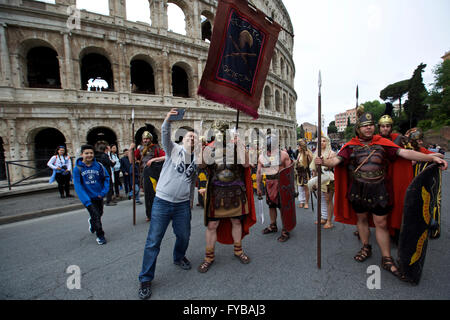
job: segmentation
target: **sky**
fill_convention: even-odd
[[[450,49],[450,0],[317,0],[313,1],[283,0],[284,4],[289,13],[294,29],[294,37],[295,89],[298,96],[296,107],[298,124],[306,122],[317,124],[318,86],[318,75],[320,69],[322,80],[321,96],[325,127],[333,120],[335,115],[356,106],[356,85],[359,89],[359,103],[376,100],[383,102],[379,97],[379,92],[391,83],[411,78],[416,67],[422,62],[427,64],[423,77],[425,85],[430,86],[434,81],[433,68],[442,61],[441,57]]]
[[[297,94],[296,115],[298,125],[307,122],[317,125],[318,75],[320,70],[322,78],[322,88],[321,92],[323,121],[326,128],[335,115],[356,106],[356,86],[359,86],[359,102],[379,100],[379,92],[389,84],[411,78],[416,67],[421,63],[427,64],[423,77],[425,85],[429,88],[434,81],[433,68],[442,61],[441,57],[450,49],[450,0],[283,0],[294,28],[294,53],[293,58],[296,70],[294,88]],[[150,22],[148,4],[148,0],[126,0],[128,20]],[[175,32],[184,33],[184,20],[182,10],[169,3],[169,29]],[[77,7],[108,15],[108,0],[77,0]],[[55,0],[45,0],[51,2]]]

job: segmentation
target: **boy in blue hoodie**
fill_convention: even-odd
[[[90,145],[83,145],[81,148],[81,158],[76,159],[76,164],[73,173],[74,188],[79,198],[90,214],[89,225],[89,229],[91,233],[96,233],[97,237],[97,243],[101,245],[106,244],[106,240],[104,236],[104,232],[102,228],[101,217],[103,214],[103,199],[109,191],[110,177],[103,165],[96,161],[94,157],[94,148]]]

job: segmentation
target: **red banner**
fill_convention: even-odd
[[[241,111],[251,116],[255,119],[259,117],[258,110],[262,93],[271,61],[275,45],[277,41],[281,26],[270,19],[262,12],[250,6],[246,0],[219,0],[207,61],[197,93],[209,100],[224,104]]]

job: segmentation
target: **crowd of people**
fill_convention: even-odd
[[[89,213],[89,231],[96,234],[98,244],[105,244],[106,240],[101,221],[103,206],[115,205],[123,188],[126,198],[132,199],[134,186],[136,203],[141,204],[139,193],[143,187],[146,217],[150,224],[145,244],[141,271],[139,275],[139,297],[146,300],[150,297],[160,245],[170,221],[176,238],[173,253],[173,263],[186,271],[191,269],[191,263],[185,255],[189,244],[191,215],[195,187],[198,186],[199,204],[204,210],[205,238],[205,257],[196,270],[205,274],[215,262],[215,242],[233,245],[235,257],[243,264],[248,264],[251,260],[244,250],[242,241],[256,222],[255,195],[260,199],[265,195],[271,223],[262,230],[263,234],[278,233],[277,217],[279,212],[282,224],[278,242],[287,242],[295,225],[295,200],[283,190],[290,184],[298,194],[298,207],[308,209],[319,188],[321,195],[321,219],[314,222],[329,230],[335,226],[332,221],[355,225],[362,246],[353,259],[361,263],[372,256],[369,225],[375,227],[376,241],[382,255],[381,267],[402,280],[406,280],[391,256],[390,233],[392,229],[400,230],[403,204],[403,197],[391,195],[393,190],[402,195],[417,172],[411,166],[421,162],[436,162],[447,170],[447,164],[438,148],[423,148],[423,133],[415,127],[403,135],[392,132],[392,118],[384,115],[376,124],[371,113],[358,111],[355,136],[336,152],[332,150],[329,137],[323,136],[314,152],[308,148],[306,140],[299,139],[296,152],[289,148],[281,150],[276,135],[268,135],[264,145],[257,152],[256,163],[251,163],[250,154],[256,151],[245,145],[240,137],[225,135],[228,125],[217,120],[212,128],[222,134],[208,142],[199,143],[199,136],[192,130],[187,130],[179,144],[171,140],[171,117],[177,114],[177,109],[172,109],[167,115],[162,126],[161,146],[154,143],[152,134],[146,130],[142,136],[142,142],[138,147],[133,143],[119,157],[116,144],[99,143],[95,146],[82,145],[80,158],[76,159],[72,174],[72,164],[65,147],[60,146],[47,164],[55,171],[52,179],[57,181],[61,197],[70,197],[70,182],[72,178],[77,195]],[[226,153],[230,144],[235,147],[231,155]],[[318,186],[319,174],[322,182]],[[374,133],[378,126],[379,135]],[[252,179],[252,169],[256,174]],[[291,176],[296,178],[286,182]]]

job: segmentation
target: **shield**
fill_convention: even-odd
[[[295,200],[296,194],[294,176],[294,164],[284,169],[279,172],[279,189],[281,208],[281,217],[284,227],[287,231],[291,231],[296,225],[296,219]]]
[[[433,164],[428,166],[413,179],[406,192],[405,197],[402,224],[399,239],[398,253],[400,270],[404,273],[408,280],[415,284],[419,283],[424,264],[429,236],[435,233],[438,227],[437,221],[435,219],[437,216],[441,174],[438,164]]]

